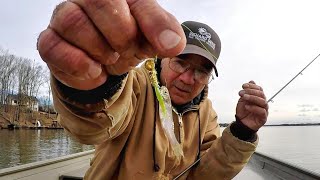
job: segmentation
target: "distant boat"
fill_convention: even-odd
[[[94,150],[88,151],[66,156],[48,160],[27,164],[9,168],[4,169],[0,169],[0,180],[9,180],[13,179],[26,180],[43,180],[41,179],[50,180],[76,180],[83,179],[84,175],[86,171],[89,167],[90,161],[93,156]],[[295,166],[267,156],[261,153],[255,152],[247,165],[233,180],[282,180],[286,179],[291,180],[320,180],[320,174]]]

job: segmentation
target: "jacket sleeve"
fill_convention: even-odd
[[[217,115],[212,108],[211,119],[213,118],[214,120],[209,121],[206,128],[207,129],[205,133],[201,148],[201,155],[202,157],[199,164],[194,168],[191,171],[188,176],[188,179],[203,179],[201,180],[221,179],[226,180],[231,179],[239,173],[248,162],[251,156],[254,152],[258,143],[258,139],[254,142],[249,142],[241,140],[236,137],[231,133],[230,129],[230,125],[224,130],[220,138],[220,128],[217,122]]]
[[[122,80],[121,85],[113,96],[107,99],[103,98],[93,103],[92,102],[86,103],[83,102],[84,96],[81,91],[75,91],[71,94],[61,87],[56,79],[51,78],[51,82],[54,105],[58,114],[58,121],[65,129],[69,133],[79,141],[85,144],[99,144],[107,140],[115,138],[125,131],[126,127],[127,127],[134,112],[134,108],[137,101],[138,87],[134,92],[133,86],[135,78],[134,72],[130,71],[128,75]],[[104,89],[104,91],[108,91],[110,89]]]

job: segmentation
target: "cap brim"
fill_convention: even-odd
[[[216,66],[216,61],[212,55],[207,51],[206,50],[195,45],[189,44],[187,44],[184,50],[179,54],[196,54],[204,57],[210,61],[213,65],[214,70],[217,77],[218,77],[218,72]]]

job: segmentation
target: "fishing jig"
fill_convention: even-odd
[[[173,148],[174,152],[177,157],[182,157],[184,156],[182,148],[176,138],[174,131],[174,124],[172,114],[172,106],[170,96],[168,89],[164,86],[159,87],[159,82],[157,78],[157,73],[155,69],[155,62],[157,59],[157,57],[153,58],[150,58],[146,59],[145,66],[145,67],[148,71],[151,83],[154,88],[157,100],[158,100],[159,104],[160,113],[159,114],[162,126],[164,128],[166,135],[170,142]]]

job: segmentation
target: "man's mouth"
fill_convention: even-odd
[[[183,93],[191,93],[193,89],[192,86],[188,85],[187,85],[184,83],[178,80],[177,80],[173,82],[173,86],[178,90]]]
[[[191,92],[191,88],[186,89],[185,87],[185,89],[179,88],[179,87],[175,85],[175,88],[182,92],[186,93],[190,93]]]

